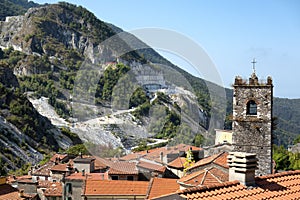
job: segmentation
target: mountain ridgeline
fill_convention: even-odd
[[[16,170],[27,163],[35,164],[41,160],[44,154],[59,150],[63,151],[74,144],[89,142],[100,145],[109,144],[114,147],[120,147],[125,150],[145,143],[149,137],[159,139],[170,139],[170,143],[183,142],[197,145],[213,143],[213,128],[223,128],[223,119],[225,115],[229,116],[232,111],[232,90],[225,89],[227,99],[220,97],[218,91],[224,89],[217,85],[193,76],[171,63],[141,41],[132,35],[111,24],[106,23],[98,19],[90,12],[83,7],[65,3],[38,5],[27,1],[5,0],[0,3],[10,8],[0,7],[0,76],[0,171]],[[299,126],[300,110],[293,109],[300,106],[299,100],[280,99],[275,97],[274,104],[274,114],[277,118],[277,128],[275,132],[275,143],[286,145],[299,135]],[[151,77],[151,73],[159,77],[155,81],[160,84],[146,84],[137,87],[133,82],[138,81],[145,81],[145,77]],[[175,71],[182,76],[176,82],[189,82],[174,86],[167,75]],[[147,48],[131,51],[131,42]],[[149,87],[159,87],[160,91],[154,94],[148,91]],[[138,74],[139,80],[130,81],[130,74]],[[226,117],[225,128],[231,128],[230,117]],[[118,84],[125,88],[116,95]],[[130,40],[125,40],[116,33],[123,33]],[[189,114],[189,110],[196,111],[196,115]],[[207,84],[215,90],[209,92]],[[118,102],[128,102],[125,107]],[[212,100],[210,94],[219,97]],[[118,108],[117,113],[111,111]],[[159,120],[162,115],[164,120]]]

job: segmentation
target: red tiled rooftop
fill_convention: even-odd
[[[227,181],[229,180],[229,176],[227,171],[227,173],[222,170],[215,167],[211,167],[209,168],[194,172],[190,174],[186,175],[178,180],[178,184],[179,183],[184,187],[189,187],[203,185],[208,185],[226,182]]]
[[[113,196],[122,195],[129,195],[127,196],[134,195],[138,195],[145,196],[146,194],[149,182],[143,181],[131,181],[111,180],[87,180],[86,183],[84,195],[88,196],[107,195],[115,195]]]
[[[21,200],[25,199],[20,197],[18,189],[12,187],[11,185],[7,184],[3,184],[1,185],[0,186],[0,200]]]
[[[155,177],[153,178],[152,178],[149,185],[149,189],[147,193],[147,199],[151,199],[162,195],[170,193],[175,192],[179,189],[179,184],[177,183],[177,179],[161,178]]]
[[[184,168],[184,163],[186,162],[186,158],[184,157],[179,157],[177,158],[169,163],[168,162],[168,166],[173,168],[182,169]]]
[[[54,162],[58,159],[60,161],[67,157],[69,155],[67,154],[57,154],[53,155],[50,159],[51,162]]]
[[[155,161],[161,163],[160,156],[162,151],[163,155],[172,154],[179,154],[179,152],[185,152],[189,150],[190,149],[193,151],[198,151],[202,150],[202,148],[194,146],[183,144],[179,144],[175,146],[162,147],[149,150],[142,151],[130,154],[127,155],[121,158],[123,160],[135,160],[138,158],[142,157],[146,159]]]
[[[85,179],[92,180],[108,180],[108,174],[106,173],[86,173],[83,177],[82,173],[75,173],[71,174],[72,175],[66,177],[66,180],[87,180]]]
[[[207,165],[211,163],[214,163],[220,166],[225,168],[229,168],[227,164],[227,159],[228,153],[226,152],[222,152],[224,153],[215,154],[211,156],[206,157],[200,160],[190,167],[189,166],[188,170],[196,169],[195,168]]]
[[[147,153],[138,152],[136,153],[131,153],[124,156],[119,159],[122,160],[127,161],[134,160],[135,160],[145,155]]]
[[[134,163],[123,161],[118,161],[120,162],[115,162],[111,165],[109,169],[108,174],[130,174],[134,175],[135,173],[137,176],[138,172],[138,171],[136,167],[136,163]]]
[[[140,162],[136,165],[139,167],[142,167],[143,168],[152,170],[158,172],[164,172],[166,169],[166,167],[161,165],[148,162],[142,161],[138,161]]]
[[[96,156],[94,156],[95,160],[95,165],[94,163],[95,167],[95,170],[100,169],[105,169],[110,166],[113,162],[107,159],[98,157]]]
[[[49,185],[49,186],[44,193],[45,196],[48,197],[61,197],[62,195],[63,187],[62,189],[62,184],[58,182],[56,182]]]
[[[206,200],[215,199],[280,199],[284,200],[289,199],[300,199],[300,170],[294,171],[286,172],[259,177],[256,177],[256,187],[248,187],[241,185],[238,181],[228,182],[207,186],[195,187],[183,190],[178,192],[181,196],[190,199],[208,199]]]
[[[49,187],[52,182],[53,181],[45,180],[38,180],[38,188],[45,188]]]
[[[32,175],[41,176],[50,176],[50,174],[51,168],[56,164],[53,162],[49,161],[49,162],[43,165],[37,169],[34,170],[32,174]]]
[[[51,171],[55,171],[64,172],[69,171],[67,170],[68,164],[56,164],[58,165],[54,165],[51,169]]]

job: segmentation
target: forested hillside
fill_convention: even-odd
[[[223,99],[219,92],[224,89],[215,84],[193,76],[168,61],[151,48],[147,48],[129,52],[118,57],[118,52],[129,48],[129,43],[147,45],[132,35],[129,42],[117,36],[106,47],[102,42],[123,31],[121,29],[98,19],[90,12],[84,8],[67,3],[40,6],[24,0],[0,0],[0,46],[4,47],[0,52],[0,112],[2,125],[0,126],[2,147],[1,146],[0,160],[10,163],[13,167],[1,163],[0,170],[6,171],[17,168],[35,158],[21,159],[13,159],[21,151],[32,155],[35,151],[40,157],[36,158],[35,162],[42,159],[42,155],[51,151],[64,150],[74,144],[80,144],[82,138],[92,132],[92,146],[103,145],[95,142],[101,142],[125,150],[137,145],[144,147],[147,137],[147,132],[151,132],[151,137],[158,139],[170,139],[170,143],[181,142],[190,143],[198,146],[204,143],[213,144],[213,128],[223,128],[222,120],[226,111],[225,128],[231,129],[230,116],[232,112],[232,90],[225,89],[227,99]],[[115,86],[133,69],[137,68],[141,71],[146,68],[159,69],[156,64],[160,64],[170,67],[159,70],[166,74],[174,70],[185,78],[191,88],[181,86],[174,89],[173,93],[159,92],[151,95],[145,92],[145,88],[140,87],[136,88],[130,81],[124,82],[125,90],[124,98],[128,98],[128,106],[117,114],[111,113],[114,108],[113,103],[122,101],[121,97],[113,98]],[[277,128],[275,132],[275,144],[289,145],[299,133],[300,101],[296,100],[274,98],[274,115],[277,119]],[[47,106],[53,108],[58,115],[56,121],[64,121],[56,126],[47,118],[40,115],[28,99],[39,101],[45,97]],[[190,109],[202,114],[202,122],[194,122],[186,112]],[[164,116],[164,120],[152,120],[148,118],[154,111]],[[121,121],[129,126],[130,134],[125,133],[122,126],[114,121]],[[18,139],[14,139],[15,128],[23,135]],[[4,17],[13,15],[22,15],[18,17],[13,17],[4,22]],[[86,84],[83,79],[90,80],[94,85]],[[78,110],[74,110],[74,103],[79,103]],[[79,70],[83,66],[88,66],[86,71]],[[166,83],[172,85],[165,75]],[[209,92],[207,84],[214,89]],[[92,98],[92,106],[87,105]],[[210,95],[216,96],[213,101]],[[180,89],[182,93],[174,93]],[[134,91],[127,95],[126,91]],[[136,138],[140,134],[144,138]],[[189,126],[184,123],[192,122]],[[215,121],[209,124],[208,120]],[[35,7],[27,11],[29,7]],[[87,120],[98,121],[96,123]],[[82,137],[77,136],[75,132]]]

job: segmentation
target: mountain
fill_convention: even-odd
[[[26,10],[32,7],[36,7],[39,5],[31,1],[28,2],[27,0],[0,0],[0,20],[4,21],[6,17],[9,16],[13,16],[25,14]]]
[[[100,146],[109,145],[114,148],[121,147],[125,152],[135,146],[163,139],[170,139],[169,146],[176,143],[205,144],[212,144],[214,128],[223,128],[223,117],[226,111],[228,116],[232,110],[232,90],[225,89],[227,99],[222,98],[220,91],[225,90],[215,84],[193,76],[171,63],[134,36],[111,24],[106,23],[98,19],[90,12],[84,8],[67,3],[63,3],[48,5],[34,5],[24,13],[31,3],[26,1],[7,1],[6,5],[14,4],[16,16],[11,16],[4,21],[0,21],[0,88],[1,94],[0,120],[1,142],[0,167],[6,171],[18,168],[26,163],[35,164],[51,151],[64,150],[73,145],[85,142],[89,142],[86,146],[94,153],[101,151]],[[297,134],[297,115],[282,114],[283,111],[292,111],[293,107],[299,105],[299,100],[290,105],[291,99],[283,103],[281,99],[275,98],[274,103],[274,113],[278,118],[277,133],[279,139],[283,133],[294,138]],[[129,47],[139,45],[147,48],[132,51]],[[159,87],[161,92],[151,92],[151,87]],[[292,106],[287,110],[279,106],[284,104]],[[230,129],[230,123],[227,119],[224,125]],[[10,16],[10,8],[2,16]],[[212,100],[210,95],[217,97]],[[213,89],[208,92],[208,86]],[[287,119],[290,124],[284,123]]]

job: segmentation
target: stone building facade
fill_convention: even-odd
[[[234,151],[253,153],[257,153],[258,163],[258,170],[256,170],[256,175],[264,175],[272,173],[272,114],[273,92],[272,78],[268,76],[267,81],[263,82],[258,81],[258,78],[254,72],[249,79],[249,82],[237,76],[233,85],[234,90],[233,99],[233,143]]]

